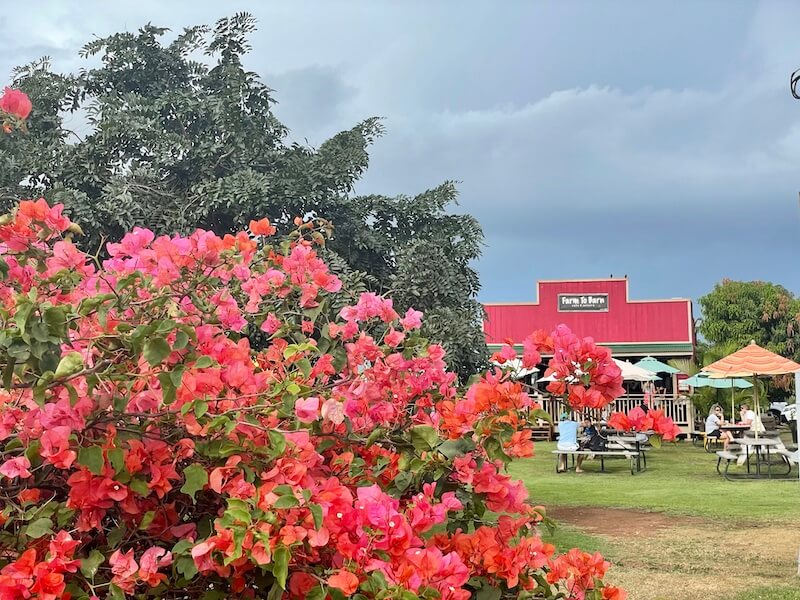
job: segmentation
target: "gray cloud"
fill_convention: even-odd
[[[789,2],[730,3],[726,1],[641,3],[628,0],[605,2],[409,2],[405,3],[327,2],[238,2],[224,8],[205,0],[165,4],[149,0],[114,7],[88,2],[79,13],[70,2],[50,0],[37,12],[37,27],[29,29],[12,17],[0,22],[0,45],[13,50],[0,56],[0,73],[44,50],[63,68],[75,68],[79,46],[92,37],[153,22],[178,29],[247,8],[261,19],[248,64],[276,90],[278,116],[292,129],[291,138],[318,144],[331,134],[373,114],[386,117],[388,134],[374,146],[371,168],[358,191],[408,195],[450,179],[460,180],[461,208],[476,215],[484,225],[488,242],[480,267],[486,300],[522,300],[531,298],[538,278],[591,277],[628,274],[636,297],[700,296],[722,277],[772,279],[800,291],[800,271],[792,266],[798,255],[798,165],[800,161],[800,105],[788,95],[788,74],[800,64],[800,39],[792,29],[800,16],[800,6]]]

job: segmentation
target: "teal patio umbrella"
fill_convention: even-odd
[[[642,368],[654,373],[664,373],[675,374],[680,373],[680,370],[660,361],[653,357],[648,356],[634,364],[636,366]]]
[[[718,389],[731,389],[732,418],[735,418],[735,407],[734,388],[743,389],[753,387],[753,384],[745,379],[739,378],[712,378],[707,376],[707,374],[701,372],[681,382],[694,387],[710,387]]]

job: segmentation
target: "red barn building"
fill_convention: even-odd
[[[670,358],[690,357],[694,354],[695,334],[691,300],[682,298],[659,300],[630,300],[627,277],[604,279],[540,281],[538,285],[537,301],[526,303],[485,303],[486,316],[484,330],[490,350],[495,351],[509,338],[521,348],[522,340],[534,330],[543,329],[549,331],[559,324],[566,324],[576,335],[593,337],[597,343],[610,348],[615,357],[641,358],[650,355],[663,361]]]

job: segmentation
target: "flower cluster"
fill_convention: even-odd
[[[681,433],[680,428],[675,424],[671,418],[667,417],[661,409],[649,409],[646,414],[641,407],[636,407],[626,414],[621,412],[612,413],[608,420],[608,426],[615,429],[626,431],[651,432],[666,441],[673,440]]]
[[[22,91],[5,87],[2,96],[0,96],[0,120],[3,132],[9,135],[15,128],[24,129],[24,122],[30,114],[32,109],[32,103],[26,94]]]
[[[603,592],[604,560],[571,553],[561,558],[538,535],[541,513],[530,500],[525,486],[504,472],[508,461],[534,452],[526,420],[536,406],[522,388],[499,370],[484,375],[464,392],[447,369],[443,349],[420,338],[421,312],[397,313],[390,299],[371,293],[350,297],[317,252],[322,224],[306,223],[289,239],[274,239],[275,229],[266,219],[251,221],[249,231],[221,236],[201,229],[187,236],[159,236],[139,227],[109,246],[102,262],[79,251],[69,239],[80,230],[56,207],[39,200],[23,202],[0,222],[0,362],[4,365],[0,398],[0,599],[82,598],[139,596],[172,597],[179,589],[185,597],[300,598],[382,597],[467,599],[482,590],[496,597],[582,598]],[[616,392],[615,376],[603,351],[560,330],[534,336],[526,343],[527,362],[538,360],[538,352],[553,351],[576,380],[567,384],[575,402],[602,403]]]

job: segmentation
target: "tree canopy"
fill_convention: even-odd
[[[800,301],[787,289],[774,283],[758,281],[745,282],[726,279],[716,285],[712,291],[699,299],[703,315],[699,328],[700,333],[712,344],[741,347],[753,340],[760,345],[776,353],[796,359],[800,357],[800,328],[797,323],[800,312]]]
[[[452,365],[463,377],[474,373],[485,363],[486,347],[481,329],[482,309],[476,298],[480,281],[471,263],[480,256],[483,236],[479,223],[471,216],[451,212],[458,193],[452,181],[410,197],[356,196],[355,185],[369,165],[369,145],[384,132],[379,118],[369,118],[313,148],[290,141],[287,128],[273,115],[273,91],[243,64],[255,20],[243,13],[218,21],[215,27],[193,26],[166,42],[167,29],[147,25],[135,33],[119,33],[89,42],[81,53],[93,65],[77,73],[55,73],[46,58],[16,70],[14,85],[29,95],[35,107],[28,121],[29,135],[0,136],[0,208],[6,209],[19,199],[41,196],[65,205],[67,213],[84,228],[83,249],[97,251],[103,239],[117,240],[134,226],[148,227],[158,233],[189,233],[199,227],[222,234],[244,228],[252,217],[266,216],[279,226],[308,215],[326,218],[336,227],[325,253],[339,275],[366,289],[393,293],[401,310],[415,304],[430,315],[425,334],[446,346]],[[69,124],[85,114],[88,131],[73,131]]]

